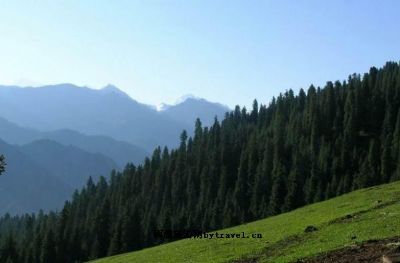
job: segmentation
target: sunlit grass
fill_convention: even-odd
[[[302,258],[311,256],[358,242],[374,239],[378,239],[400,235],[400,181],[357,191],[326,201],[307,206],[287,213],[227,229],[220,230],[221,233],[239,233],[244,232],[248,234],[259,233],[263,235],[263,239],[216,239],[200,240],[186,239],[134,252],[97,260],[98,263],[139,262],[226,262],[241,258],[250,258],[255,257],[262,262],[290,262]],[[306,234],[303,229],[310,225],[316,226],[319,230]],[[348,215],[355,215],[347,219],[339,220]]]

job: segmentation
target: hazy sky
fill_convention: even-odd
[[[367,71],[371,65],[381,66],[388,60],[400,61],[400,34],[399,23],[400,1],[359,0],[311,1],[196,1],[192,0],[172,1],[101,1],[97,0],[33,1],[21,1],[9,0],[0,2],[0,84],[51,84],[65,82],[99,88],[111,82],[140,102],[152,104],[163,102],[172,103],[181,95],[192,94],[213,101],[219,101],[232,107],[237,104],[249,106],[254,98],[266,103],[274,96],[290,88],[297,91],[300,87],[307,88],[311,83],[322,85],[328,80],[345,79],[350,73]]]

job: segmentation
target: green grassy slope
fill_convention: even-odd
[[[378,239],[400,235],[400,182],[393,183],[360,190],[326,201],[307,206],[287,213],[231,228],[216,231],[220,233],[239,233],[243,232],[247,234],[260,233],[264,236],[260,239],[247,238],[233,239],[186,239],[134,252],[97,260],[98,263],[146,262],[228,262],[240,259],[254,259],[258,262],[291,262],[301,258],[309,257],[324,252],[367,240]],[[313,232],[305,233],[305,228],[310,225],[316,226],[318,230]]]

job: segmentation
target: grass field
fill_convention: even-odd
[[[263,237],[259,239],[248,238],[232,239],[186,239],[134,252],[101,259],[93,262],[102,263],[151,262],[161,263],[166,262],[230,262],[240,259],[253,259],[257,262],[292,262],[302,258],[314,256],[318,254],[353,244],[373,239],[380,239],[395,236],[400,236],[400,182],[393,183],[360,190],[326,201],[304,207],[291,212],[215,232],[224,233],[261,233]],[[310,225],[315,226],[318,230],[310,232],[304,232],[305,228]]]

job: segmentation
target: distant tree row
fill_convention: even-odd
[[[4,156],[0,154],[0,176],[5,170],[5,165],[6,167],[5,158]]]
[[[255,100],[251,111],[237,106],[234,111],[227,113],[221,123],[217,119],[211,127],[202,127],[200,120],[196,120],[194,135],[189,138],[185,131],[180,135],[180,147],[172,150],[156,148],[151,157],[138,166],[128,164],[122,172],[113,171],[107,181],[103,176],[97,183],[90,180],[82,190],[75,192],[71,201],[66,202],[61,212],[13,217],[7,215],[0,219],[0,238],[3,242],[0,262],[77,262],[140,249],[169,241],[154,237],[153,231],[157,229],[200,229],[206,231],[228,227],[288,211],[304,205],[323,200],[357,189],[400,179],[400,68],[398,63],[389,62],[381,69],[373,68],[362,76],[353,74],[344,82],[328,82],[323,89],[312,86],[306,92],[301,89],[297,96],[290,90],[272,99],[269,105],[259,105]]]

